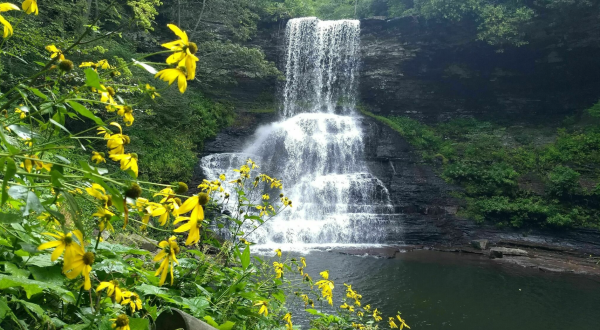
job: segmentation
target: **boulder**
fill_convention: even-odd
[[[476,249],[481,250],[486,250],[487,246],[489,242],[487,239],[478,239],[480,240],[475,240],[471,241],[471,245]]]
[[[528,252],[524,250],[512,248],[498,247],[494,247],[490,249],[490,255],[493,255],[500,258],[505,255],[520,256],[527,256]]]

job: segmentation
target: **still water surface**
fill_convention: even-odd
[[[360,257],[322,251],[314,251],[305,256],[308,264],[307,270],[316,282],[320,271],[328,269],[332,280],[336,283],[334,301],[339,302],[344,295],[344,283],[352,284],[354,289],[363,295],[363,305],[368,303],[384,312],[384,321],[399,310],[412,329],[512,330],[600,330],[600,279],[577,275],[551,274],[506,264],[476,256],[428,251],[417,251],[401,254],[397,259],[380,259],[372,257]],[[299,321],[307,315],[298,304],[293,314],[297,323],[307,324],[307,320]]]

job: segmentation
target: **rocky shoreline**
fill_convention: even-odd
[[[430,251],[444,253],[454,253],[472,257],[477,257],[490,263],[508,267],[521,267],[542,272],[559,273],[600,277],[600,257],[588,254],[583,251],[562,246],[542,244],[527,242],[506,240],[490,244],[487,240],[474,240],[472,244],[447,246],[437,245],[392,245],[379,247],[365,248],[360,247],[354,248],[339,248],[329,249],[329,252],[360,256],[370,256],[389,259],[398,258],[404,258],[406,254],[422,251]]]

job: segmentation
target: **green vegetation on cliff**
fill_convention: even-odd
[[[462,187],[461,197],[468,202],[462,214],[479,222],[490,221],[502,226],[527,227],[543,226],[554,227],[600,227],[600,129],[597,125],[576,126],[568,123],[556,130],[516,127],[507,128],[473,119],[455,119],[448,122],[430,126],[406,117],[381,117],[368,112],[363,113],[381,121],[399,133],[423,155],[424,159],[438,165],[440,175],[448,182]],[[597,105],[587,112],[593,115]]]
[[[524,0],[317,0],[281,0],[272,2],[266,8],[266,12],[277,18],[308,16],[314,15],[324,19],[363,18],[376,16],[399,17],[410,16],[428,21],[443,22],[472,27],[475,38],[500,48],[511,45],[518,46],[528,43],[529,28],[539,15],[545,15],[551,17],[547,22],[547,27],[564,24],[576,17],[581,17],[573,13],[582,11],[593,12],[598,12],[599,8],[597,3],[585,0],[579,1],[555,0],[530,1]]]

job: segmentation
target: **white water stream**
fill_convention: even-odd
[[[364,146],[360,120],[354,107],[357,91],[357,78],[360,26],[358,20],[321,21],[315,18],[291,19],[286,26],[285,82],[280,122],[258,128],[253,139],[242,153],[226,153],[209,155],[201,159],[201,166],[208,179],[214,179],[224,172],[228,178],[237,177],[230,169],[239,167],[249,157],[256,161],[262,172],[284,180],[284,194],[293,201],[293,207],[260,228],[251,235],[250,240],[260,244],[292,247],[296,250],[299,246],[351,244],[375,244],[383,242],[391,226],[386,226],[395,216],[387,190],[380,180],[370,174],[364,162]]]

